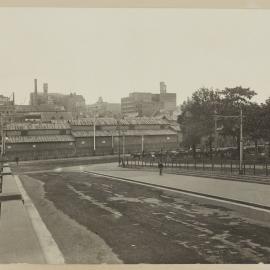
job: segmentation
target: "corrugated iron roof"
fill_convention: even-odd
[[[75,141],[74,137],[70,135],[47,135],[45,136],[11,136],[6,140],[6,144],[23,143],[38,143],[57,142],[71,142]]]
[[[168,121],[162,119],[147,117],[141,117],[137,118],[127,118],[118,120],[113,118],[99,118],[93,119],[95,118],[90,118],[74,120],[70,121],[71,125],[76,126],[94,125],[94,121],[96,121],[96,125],[119,125],[117,124],[124,125],[161,125],[168,124]]]
[[[62,129],[70,129],[70,125],[68,123],[61,122],[57,123],[11,123],[6,125],[5,130],[38,130],[55,129],[57,130]]]
[[[135,136],[150,135],[154,136],[163,135],[175,135],[177,134],[175,131],[167,129],[163,130],[130,130],[120,131],[120,135],[121,137],[124,133],[125,136]],[[92,131],[72,131],[72,135],[75,137],[81,138],[84,137],[92,137],[94,136],[94,132]],[[116,136],[119,136],[119,132],[116,130],[112,130],[114,131],[96,131],[96,137]]]

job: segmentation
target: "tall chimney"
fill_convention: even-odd
[[[34,79],[34,91],[36,95],[37,93],[37,79]]]
[[[166,92],[166,86],[165,82],[160,82],[160,94],[165,94]]]
[[[44,94],[48,94],[48,83],[43,83],[43,90]]]

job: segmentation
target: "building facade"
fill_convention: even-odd
[[[88,108],[86,110],[89,117],[95,117],[95,115],[99,117],[116,117],[120,115],[121,111],[121,104],[119,103],[112,103],[103,101],[102,97],[99,97],[98,101],[96,103],[89,105],[85,106]]]
[[[71,135],[70,125],[63,123],[51,123],[47,124],[43,123],[11,123],[6,126],[4,130],[4,138],[3,151],[5,155],[8,159],[13,160],[18,156],[21,160],[36,159],[44,159],[65,157],[69,157],[74,155],[74,139]]]
[[[145,116],[149,117],[152,116],[161,110],[164,110],[170,112],[174,111],[176,108],[176,93],[167,93],[166,85],[163,81],[160,84],[160,94],[155,94],[148,92],[136,92],[130,93],[128,97],[121,98],[121,111],[122,115],[129,116],[138,116],[140,117]]]
[[[34,92],[30,93],[30,105],[34,107],[38,107],[42,106],[44,111],[48,111],[49,109],[51,112],[54,107],[55,111],[60,109],[69,112],[71,112],[73,117],[76,118],[84,117],[85,115],[84,114],[86,110],[85,100],[83,96],[75,93],[66,94],[56,93],[50,93],[48,89],[48,83],[44,83],[43,86],[43,92],[38,92],[37,79],[35,79],[34,82]]]
[[[5,155],[8,159],[13,160],[18,156],[21,160],[34,159],[41,159],[101,155],[124,153],[128,154],[136,152],[142,152],[175,150],[179,145],[178,134],[170,124],[166,120],[151,118],[130,118],[117,120],[113,118],[89,118],[87,119],[72,120],[67,123],[62,123],[58,122],[45,124],[46,123],[15,123],[7,125],[4,131],[5,135],[4,151]]]

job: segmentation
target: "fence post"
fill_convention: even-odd
[[[245,165],[246,165],[244,161],[243,166],[243,172],[245,176]]]
[[[203,170],[205,170],[205,163],[204,158],[202,162],[203,162]]]
[[[255,163],[254,161],[253,168],[253,173],[255,176]]]
[[[188,158],[187,161],[187,169],[189,168],[188,164],[189,166],[188,162]]]
[[[230,169],[231,175],[233,170],[232,165],[232,160],[230,160]]]
[[[266,176],[268,176],[268,166],[266,161]]]
[[[214,164],[212,158],[211,161],[212,165],[211,163],[212,166],[212,172],[214,169]]]

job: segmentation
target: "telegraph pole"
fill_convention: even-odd
[[[240,153],[239,168],[239,174],[243,174],[243,120],[242,107],[240,110],[240,151],[239,155]]]
[[[117,122],[118,134],[118,161],[120,167],[121,162],[120,153],[121,149],[120,151],[120,121],[118,118]]]
[[[124,130],[123,133],[123,140],[122,138],[123,142],[123,146],[122,144],[123,150],[123,159],[122,157],[123,166],[125,166],[125,139]]]
[[[96,151],[96,108],[94,111],[94,116],[93,131],[93,153],[95,157]]]
[[[240,139],[239,156],[239,174],[243,174],[243,117],[242,108],[240,108],[240,115],[230,116],[215,115],[215,131],[217,123],[216,125],[217,118],[236,118],[240,119]]]

